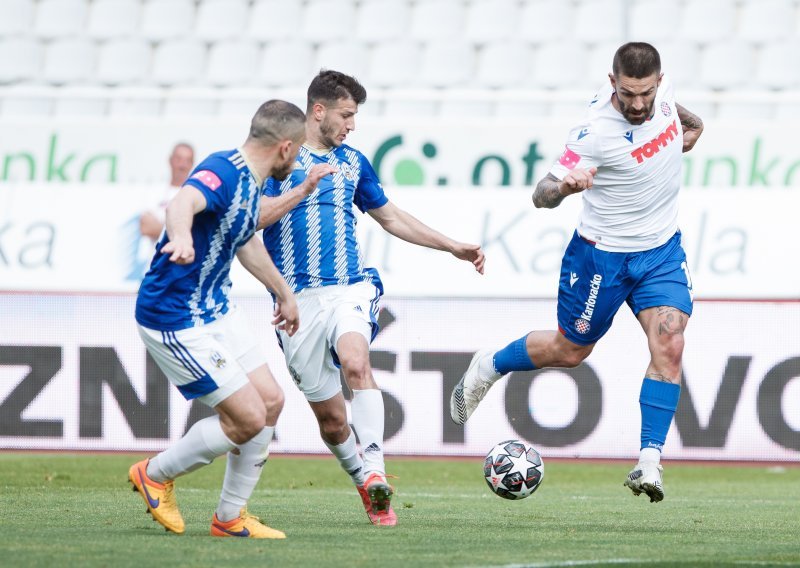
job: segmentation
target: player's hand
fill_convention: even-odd
[[[338,168],[329,164],[315,164],[309,171],[303,183],[299,187],[300,190],[305,193],[306,196],[311,194],[317,187],[321,179],[334,173],[338,172]]]
[[[485,255],[480,246],[478,245],[463,243],[456,243],[451,252],[458,259],[471,262],[479,274],[484,274]]]
[[[299,310],[293,294],[283,299],[276,299],[275,305],[273,313],[274,318],[271,323],[277,327],[277,329],[285,331],[289,336],[293,336],[298,329],[300,324],[299,315]]]
[[[577,193],[590,188],[593,186],[593,179],[597,172],[597,167],[592,167],[587,170],[585,169],[577,168],[571,171],[562,179],[559,190],[562,194],[567,195]]]
[[[190,238],[177,238],[166,243],[161,249],[161,253],[170,255],[169,260],[177,264],[182,265],[191,264],[195,259],[195,252],[192,239]]]
[[[682,150],[684,153],[690,151],[694,146],[703,131],[703,126],[702,124],[697,128],[691,128],[685,125],[682,125],[683,131],[683,146]]]

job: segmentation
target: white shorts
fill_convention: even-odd
[[[381,294],[374,285],[366,282],[353,284],[302,289],[296,296],[300,315],[300,326],[294,336],[290,337],[283,331],[278,332],[288,369],[294,381],[309,402],[320,402],[331,399],[341,391],[340,373],[335,348],[339,338],[347,332],[359,332],[370,343],[378,329],[377,323],[378,303]]]
[[[245,317],[232,305],[227,313],[212,323],[176,331],[159,331],[137,326],[148,351],[168,379],[188,401],[196,398],[213,408],[248,383],[247,374],[267,362],[266,354],[257,341]]]

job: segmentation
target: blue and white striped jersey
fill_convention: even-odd
[[[271,178],[265,184],[265,196],[277,196],[299,185],[306,179],[307,173],[315,164],[328,163],[336,167],[339,171],[322,179],[314,192],[302,201],[280,220],[262,231],[264,242],[274,262],[291,288],[296,292],[306,288],[350,284],[362,281],[372,282],[382,293],[382,285],[377,270],[365,267],[356,235],[356,218],[354,206],[363,212],[383,206],[388,202],[376,173],[364,155],[350,146],[342,145],[324,154],[315,154],[305,146],[301,148],[292,174],[283,183]]]
[[[238,149],[213,153],[198,165],[184,184],[194,187],[204,194],[207,204],[206,209],[194,216],[191,232],[195,251],[195,261],[188,265],[180,265],[169,261],[169,255],[158,252],[168,241],[165,230],[156,246],[156,253],[140,286],[135,313],[137,322],[144,327],[157,330],[172,331],[202,325],[213,321],[228,310],[228,293],[231,286],[229,271],[237,250],[254,235],[258,219],[262,189]]]

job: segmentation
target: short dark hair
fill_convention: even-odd
[[[351,99],[358,105],[364,104],[367,97],[366,89],[360,84],[356,78],[334,70],[322,69],[309,85],[307,93],[307,111],[308,113],[316,102],[332,103],[340,99]]]
[[[274,99],[262,104],[256,112],[252,119],[249,133],[248,140],[257,140],[263,145],[268,146],[286,139],[297,140],[304,132],[305,114],[295,105],[286,101]]]
[[[633,78],[639,79],[648,77],[654,74],[660,74],[661,70],[661,63],[660,56],[656,48],[648,43],[642,42],[630,42],[621,46],[615,53],[612,66],[612,70],[615,77],[622,75]]]

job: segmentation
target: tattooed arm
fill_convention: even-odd
[[[550,173],[540,180],[532,196],[534,206],[538,208],[556,208],[566,196],[591,188],[593,184],[593,178],[597,171],[597,167],[593,167],[587,170],[576,168],[568,173],[563,180],[560,180]]]
[[[690,112],[684,107],[676,103],[677,112],[683,129],[683,152],[687,152],[691,150],[704,129],[703,121],[695,114]]]

